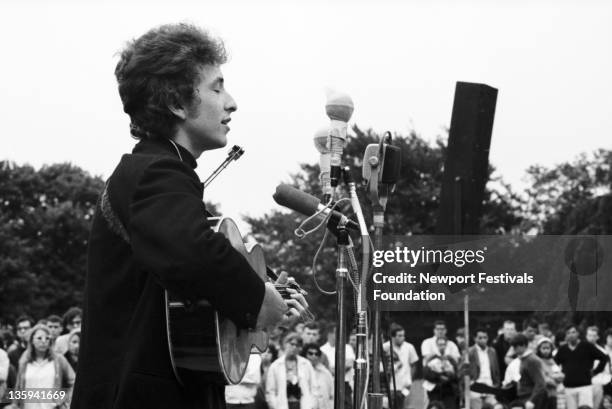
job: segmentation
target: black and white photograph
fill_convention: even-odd
[[[2,116],[0,163],[0,409],[612,409],[612,3],[601,0],[468,0],[196,1],[6,0],[0,7],[0,109]]]

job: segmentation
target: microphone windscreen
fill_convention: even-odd
[[[316,130],[313,140],[315,146],[319,153],[326,154],[330,152],[329,148],[327,145],[329,134],[329,126]]]
[[[351,97],[347,94],[337,92],[329,91],[327,98],[327,102],[325,107],[327,116],[332,120],[336,120],[344,122],[348,122],[352,115],[354,109],[354,105]]]
[[[310,216],[316,212],[320,201],[315,197],[299,190],[289,185],[282,184],[277,187],[273,197],[276,203],[302,214],[306,216]]]

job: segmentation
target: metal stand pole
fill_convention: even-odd
[[[349,244],[349,238],[347,230],[339,224],[337,241],[338,245],[338,254],[336,274],[336,288],[338,300],[337,305],[337,321],[335,351],[335,370],[334,409],[343,409],[345,398],[345,366],[346,332],[345,305],[345,288],[348,272],[346,256],[346,249]]]
[[[372,348],[373,352],[371,365],[372,369],[372,393],[369,394],[369,409],[382,408],[383,395],[380,386],[380,364],[381,360],[380,353],[380,345],[382,333],[381,328],[380,303],[376,299],[373,303],[373,335]],[[382,237],[384,222],[384,210],[381,206],[374,205],[373,224],[375,228],[374,239],[374,247],[377,251],[382,248]]]

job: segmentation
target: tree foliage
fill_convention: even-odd
[[[7,162],[0,162],[0,292],[2,300],[0,304],[0,317],[11,318],[26,312],[39,317],[53,312],[62,313],[68,307],[82,302],[86,262],[86,252],[89,229],[98,195],[104,185],[100,177],[93,177],[83,170],[68,163],[44,166],[38,171],[27,165],[20,166]]]

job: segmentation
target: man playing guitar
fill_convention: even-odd
[[[125,154],[107,182],[94,216],[89,243],[84,315],[78,373],[71,408],[208,408],[223,407],[223,385],[209,380],[185,379],[184,387],[175,378],[168,348],[164,293],[165,289],[188,300],[204,298],[221,314],[243,329],[269,329],[280,323],[286,315],[301,315],[307,307],[304,297],[290,288],[290,299],[284,300],[271,283],[264,283],[222,234],[214,232],[206,218],[202,185],[194,170],[197,158],[205,151],[226,146],[231,113],[237,110],[236,103],[225,89],[220,66],[226,59],[223,44],[195,26],[180,24],[161,26],[130,42],[121,54],[115,73],[124,110],[131,118],[131,135],[139,140],[131,154]]]

